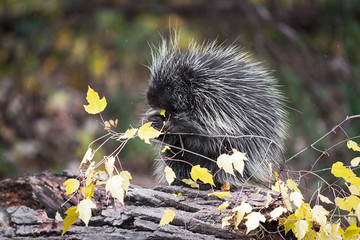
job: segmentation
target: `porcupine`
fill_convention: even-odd
[[[146,115],[147,121],[152,121],[155,128],[161,129],[166,133],[157,139],[174,147],[160,154],[155,166],[155,174],[160,182],[165,182],[165,165],[170,166],[180,180],[190,178],[191,167],[197,165],[207,168],[213,176],[216,185],[230,184],[231,188],[238,188],[247,183],[265,186],[269,184],[272,174],[268,166],[270,162],[273,170],[277,172],[283,161],[284,140],[286,136],[286,114],[283,94],[278,88],[277,83],[268,70],[264,69],[259,63],[252,60],[248,54],[233,44],[226,46],[215,41],[198,44],[192,41],[186,51],[180,51],[179,41],[177,37],[169,40],[163,39],[159,47],[152,49],[152,62],[149,68],[151,73],[147,95],[147,100],[151,108]],[[219,169],[215,161],[220,154],[225,153],[231,153],[232,148],[247,154],[243,176],[236,171],[234,176]],[[157,110],[164,109],[166,113],[166,117],[161,116]],[[165,144],[157,143],[158,153]],[[201,157],[206,156],[214,161]]]

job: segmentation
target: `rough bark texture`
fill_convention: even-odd
[[[131,185],[125,199],[125,206],[107,197],[104,191],[104,187],[96,187],[94,199],[97,206],[93,211],[88,227],[78,220],[61,239],[196,239],[281,239],[277,230],[277,222],[265,223],[261,228],[246,234],[245,224],[241,224],[238,231],[228,227],[221,228],[221,218],[231,215],[231,210],[219,210],[218,206],[226,200],[231,202],[230,209],[240,202],[245,197],[254,209],[259,210],[268,217],[270,211],[281,204],[278,193],[265,189],[254,187],[244,187],[241,191],[231,192],[232,198],[225,197],[221,200],[215,196],[207,196],[212,190],[205,191],[177,186],[159,186],[152,189]],[[12,238],[17,239],[31,238],[44,239],[58,239],[62,233],[63,222],[54,219],[57,211],[64,217],[64,213],[68,208],[77,204],[77,198],[73,197],[68,201],[63,184],[65,180],[73,176],[68,173],[60,175],[55,175],[48,173],[0,181],[0,239]],[[170,224],[157,227],[165,209],[171,209],[175,211],[176,215],[174,219]],[[273,199],[268,208],[264,209],[267,193],[271,195]],[[172,193],[182,193],[182,196],[173,196]]]

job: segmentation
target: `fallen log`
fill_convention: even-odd
[[[245,186],[241,191],[231,192],[232,197],[224,197],[220,199],[214,195],[208,196],[213,190],[201,190],[178,186],[158,186],[153,189],[148,189],[139,186],[131,185],[125,199],[125,206],[121,205],[118,201],[108,197],[103,187],[96,187],[93,200],[98,208],[92,210],[92,217],[87,228],[80,219],[70,228],[62,238],[67,239],[198,239],[281,239],[278,230],[276,221],[267,222],[257,229],[246,234],[246,227],[241,223],[238,230],[228,226],[222,229],[222,218],[232,215],[231,209],[235,206],[240,204],[243,198],[256,210],[261,211],[268,220],[270,211],[283,204],[278,193],[270,190],[252,186]],[[58,239],[62,232],[63,222],[54,219],[57,211],[64,217],[64,212],[70,207],[79,204],[76,195],[68,200],[63,183],[69,178],[77,177],[67,172],[62,174],[56,174],[46,173],[12,179],[7,179],[0,181],[0,239],[17,238]],[[174,219],[170,224],[158,227],[158,225],[165,209],[171,209],[175,211],[176,215]],[[219,211],[218,206],[226,200],[230,202],[229,209]],[[264,209],[267,199],[267,193],[273,198],[268,207]]]

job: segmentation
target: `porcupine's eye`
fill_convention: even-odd
[[[169,86],[166,86],[165,88],[165,92],[170,93],[172,90],[173,89]]]

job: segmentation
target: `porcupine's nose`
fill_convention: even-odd
[[[154,109],[160,109],[160,105],[159,107],[158,104],[155,104],[159,102],[159,96],[158,96],[152,92],[150,88],[147,92],[147,101],[150,106]]]
[[[153,94],[151,94],[150,90],[148,90],[146,95],[148,104],[153,108],[154,108],[153,104],[154,100],[154,98]]]

